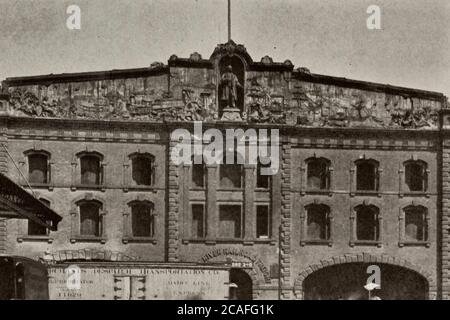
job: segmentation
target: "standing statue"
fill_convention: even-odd
[[[237,96],[238,98],[237,92],[237,88],[244,88],[239,82],[237,76],[233,73],[231,65],[227,65],[225,73],[221,77],[220,84],[222,88],[221,96],[220,97],[222,101],[225,101],[226,108],[236,108]]]

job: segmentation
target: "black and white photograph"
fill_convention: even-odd
[[[444,0],[86,0],[0,0],[0,300],[152,300],[179,301],[172,314],[210,318],[214,315],[274,315],[271,302],[285,300],[450,300],[450,39],[450,1]],[[191,305],[201,300],[221,300],[225,310]]]

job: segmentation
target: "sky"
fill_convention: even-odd
[[[277,61],[291,60],[296,67],[305,67],[315,73],[441,92],[450,97],[450,0],[231,0],[232,12],[232,39],[246,47],[253,60],[260,61],[261,57],[268,55]],[[179,57],[187,57],[196,50],[205,58],[209,57],[217,44],[227,42],[227,0],[0,0],[0,81],[7,77],[145,67],[156,61],[167,63],[170,55],[175,54]],[[69,30],[66,26],[66,21],[69,16],[66,12],[68,5],[78,5],[81,10],[81,30]],[[370,5],[378,5],[381,10],[381,30],[369,30],[365,24],[369,15],[366,11]]]

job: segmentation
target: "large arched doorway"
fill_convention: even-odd
[[[236,268],[230,269],[230,283],[235,284],[230,289],[230,298],[238,300],[252,300],[252,279],[244,270]]]
[[[303,286],[304,298],[308,300],[334,300],[338,299],[347,300],[368,300],[368,292],[364,287],[372,272],[368,273],[367,270],[370,265],[376,265],[380,268],[381,288],[372,291],[372,297],[376,296],[384,300],[422,300],[427,299],[429,290],[427,280],[417,272],[398,266],[386,264],[362,263],[359,262],[355,263],[347,263],[330,266],[316,271],[309,275],[303,282]]]

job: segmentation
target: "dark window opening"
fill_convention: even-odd
[[[149,186],[152,185],[153,181],[154,162],[152,157],[146,156],[134,156],[132,159],[132,178],[135,185]]]
[[[413,192],[426,191],[427,187],[427,167],[425,163],[421,161],[412,161],[405,164],[405,182],[409,190],[409,191]]]
[[[330,179],[329,172],[329,163],[326,159],[320,158],[312,159],[307,162],[307,185],[308,189],[319,190],[325,190],[329,189],[329,183]]]
[[[18,300],[23,300],[26,298],[25,291],[26,290],[25,283],[25,268],[23,264],[19,262],[20,263],[16,263],[15,268],[15,283],[16,293],[15,298]]]
[[[98,237],[101,233],[101,226],[100,211],[101,205],[96,201],[87,201],[79,204],[80,216],[80,235],[87,236],[93,236]]]
[[[310,240],[330,240],[330,225],[329,210],[327,206],[321,205],[311,205],[307,207],[307,238]]]
[[[191,208],[192,210],[192,224],[191,235],[195,238],[204,238],[206,235],[206,223],[204,211],[204,205],[202,204],[192,204]]]
[[[358,161],[356,165],[356,189],[360,191],[377,191],[379,186],[378,177],[378,164],[374,161],[368,161],[364,160],[362,161]]]
[[[198,164],[193,162],[192,167],[192,183],[194,187],[200,188],[204,188],[206,184],[205,182],[206,170],[204,163],[202,163]]]
[[[153,205],[149,203],[143,203],[134,203],[131,205],[132,223],[132,235],[135,237],[154,237],[154,224]]]
[[[48,183],[48,156],[43,154],[31,154],[28,156],[29,174],[29,183],[37,183],[44,184]]]
[[[227,189],[242,188],[243,166],[242,164],[238,164],[238,157],[236,152],[234,155],[234,160],[232,164],[227,163],[225,153],[224,155],[222,164],[220,166],[220,187]]]
[[[257,238],[261,238],[265,239],[270,238],[271,234],[271,218],[270,213],[269,206],[265,205],[258,205],[256,208],[256,227],[257,235],[256,233]]]
[[[426,208],[419,206],[410,206],[405,209],[405,239],[408,241],[428,241],[428,231],[427,212]]]
[[[379,239],[379,216],[378,211],[375,207],[371,206],[361,206],[357,208],[356,215],[356,228],[357,240],[378,241]]]
[[[242,238],[243,234],[242,230],[243,222],[241,218],[242,212],[240,205],[219,205],[219,237],[224,238]]]
[[[46,227],[39,224],[31,220],[28,220],[28,235],[33,236],[47,236],[49,233],[48,229]],[[48,200],[42,199],[38,199],[48,207],[50,207],[50,203]]]
[[[257,182],[257,188],[267,189],[271,188],[270,187],[271,176],[267,174],[262,174],[262,169],[268,169],[272,166],[271,165],[269,162],[268,164],[264,164],[259,161],[258,160],[257,167],[257,178],[256,176]]]
[[[90,155],[85,155],[80,158],[81,168],[81,184],[86,185],[100,185],[101,181],[101,170],[100,159],[98,156]]]

